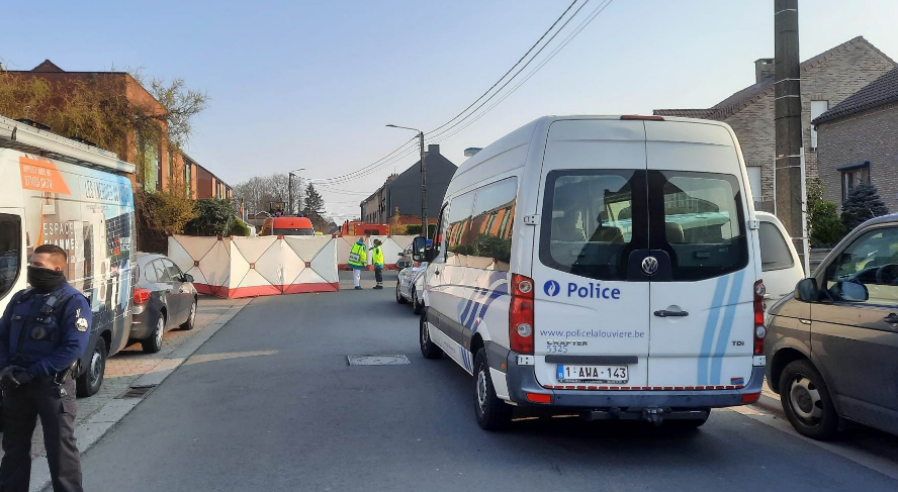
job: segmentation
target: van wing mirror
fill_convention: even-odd
[[[819,300],[819,291],[816,280],[815,278],[805,278],[797,283],[794,296],[798,299],[804,302],[815,302]]]
[[[427,240],[423,237],[419,236],[414,238],[412,247],[413,257],[415,261],[425,261],[427,253]]]
[[[848,302],[863,302],[869,300],[869,292],[865,285],[861,283],[850,281],[839,281],[829,289],[831,293],[837,300]]]

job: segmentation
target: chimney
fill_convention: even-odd
[[[755,61],[756,83],[760,83],[766,79],[774,78],[775,74],[775,64],[773,58],[763,58]]]
[[[429,154],[436,155],[440,155],[440,148],[439,144],[429,144],[428,147],[427,153]]]

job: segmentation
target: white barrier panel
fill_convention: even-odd
[[[184,236],[171,236],[169,240],[169,254],[173,261],[186,272],[194,276],[196,291],[225,298],[236,298],[312,292],[339,291],[339,280],[337,268],[337,250],[338,240],[327,237],[284,237],[268,236],[247,238],[239,237],[224,239]]]
[[[168,257],[184,272],[194,277],[194,286],[199,293],[218,296],[220,289],[228,284],[230,271],[230,238],[202,237],[177,235],[168,237]]]
[[[352,246],[361,237],[365,238],[365,243],[369,249],[373,247],[373,242],[375,238],[381,240],[386,270],[396,269],[396,264],[399,258],[399,253],[403,251],[413,240],[417,236],[411,235],[404,235],[402,236],[345,236],[341,238],[335,238],[343,240],[338,247],[338,265],[343,269],[348,269],[348,259]],[[368,264],[372,265],[372,258],[369,252],[368,259]]]

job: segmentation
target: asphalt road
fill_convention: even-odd
[[[731,411],[715,411],[708,423],[695,433],[671,433],[632,423],[587,423],[574,418],[516,422],[510,430],[499,433],[482,432],[473,418],[471,379],[449,359],[423,360],[417,348],[417,321],[408,307],[395,304],[390,281],[386,290],[260,298],[251,303],[84,456],[85,490],[96,491],[329,491],[459,491],[463,490],[574,491],[706,490],[749,491],[896,491],[898,481],[759,419]],[[410,366],[348,367],[347,354],[406,354]]]

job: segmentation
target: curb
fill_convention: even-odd
[[[196,334],[176,349],[149,373],[142,375],[131,386],[159,385],[189,358],[197,350],[245,307],[248,303],[231,307],[205,326]],[[111,401],[75,429],[75,437],[82,456],[139,404],[144,399],[119,399]],[[44,453],[32,460],[32,471],[30,492],[40,492],[50,487],[51,481],[48,464]]]

